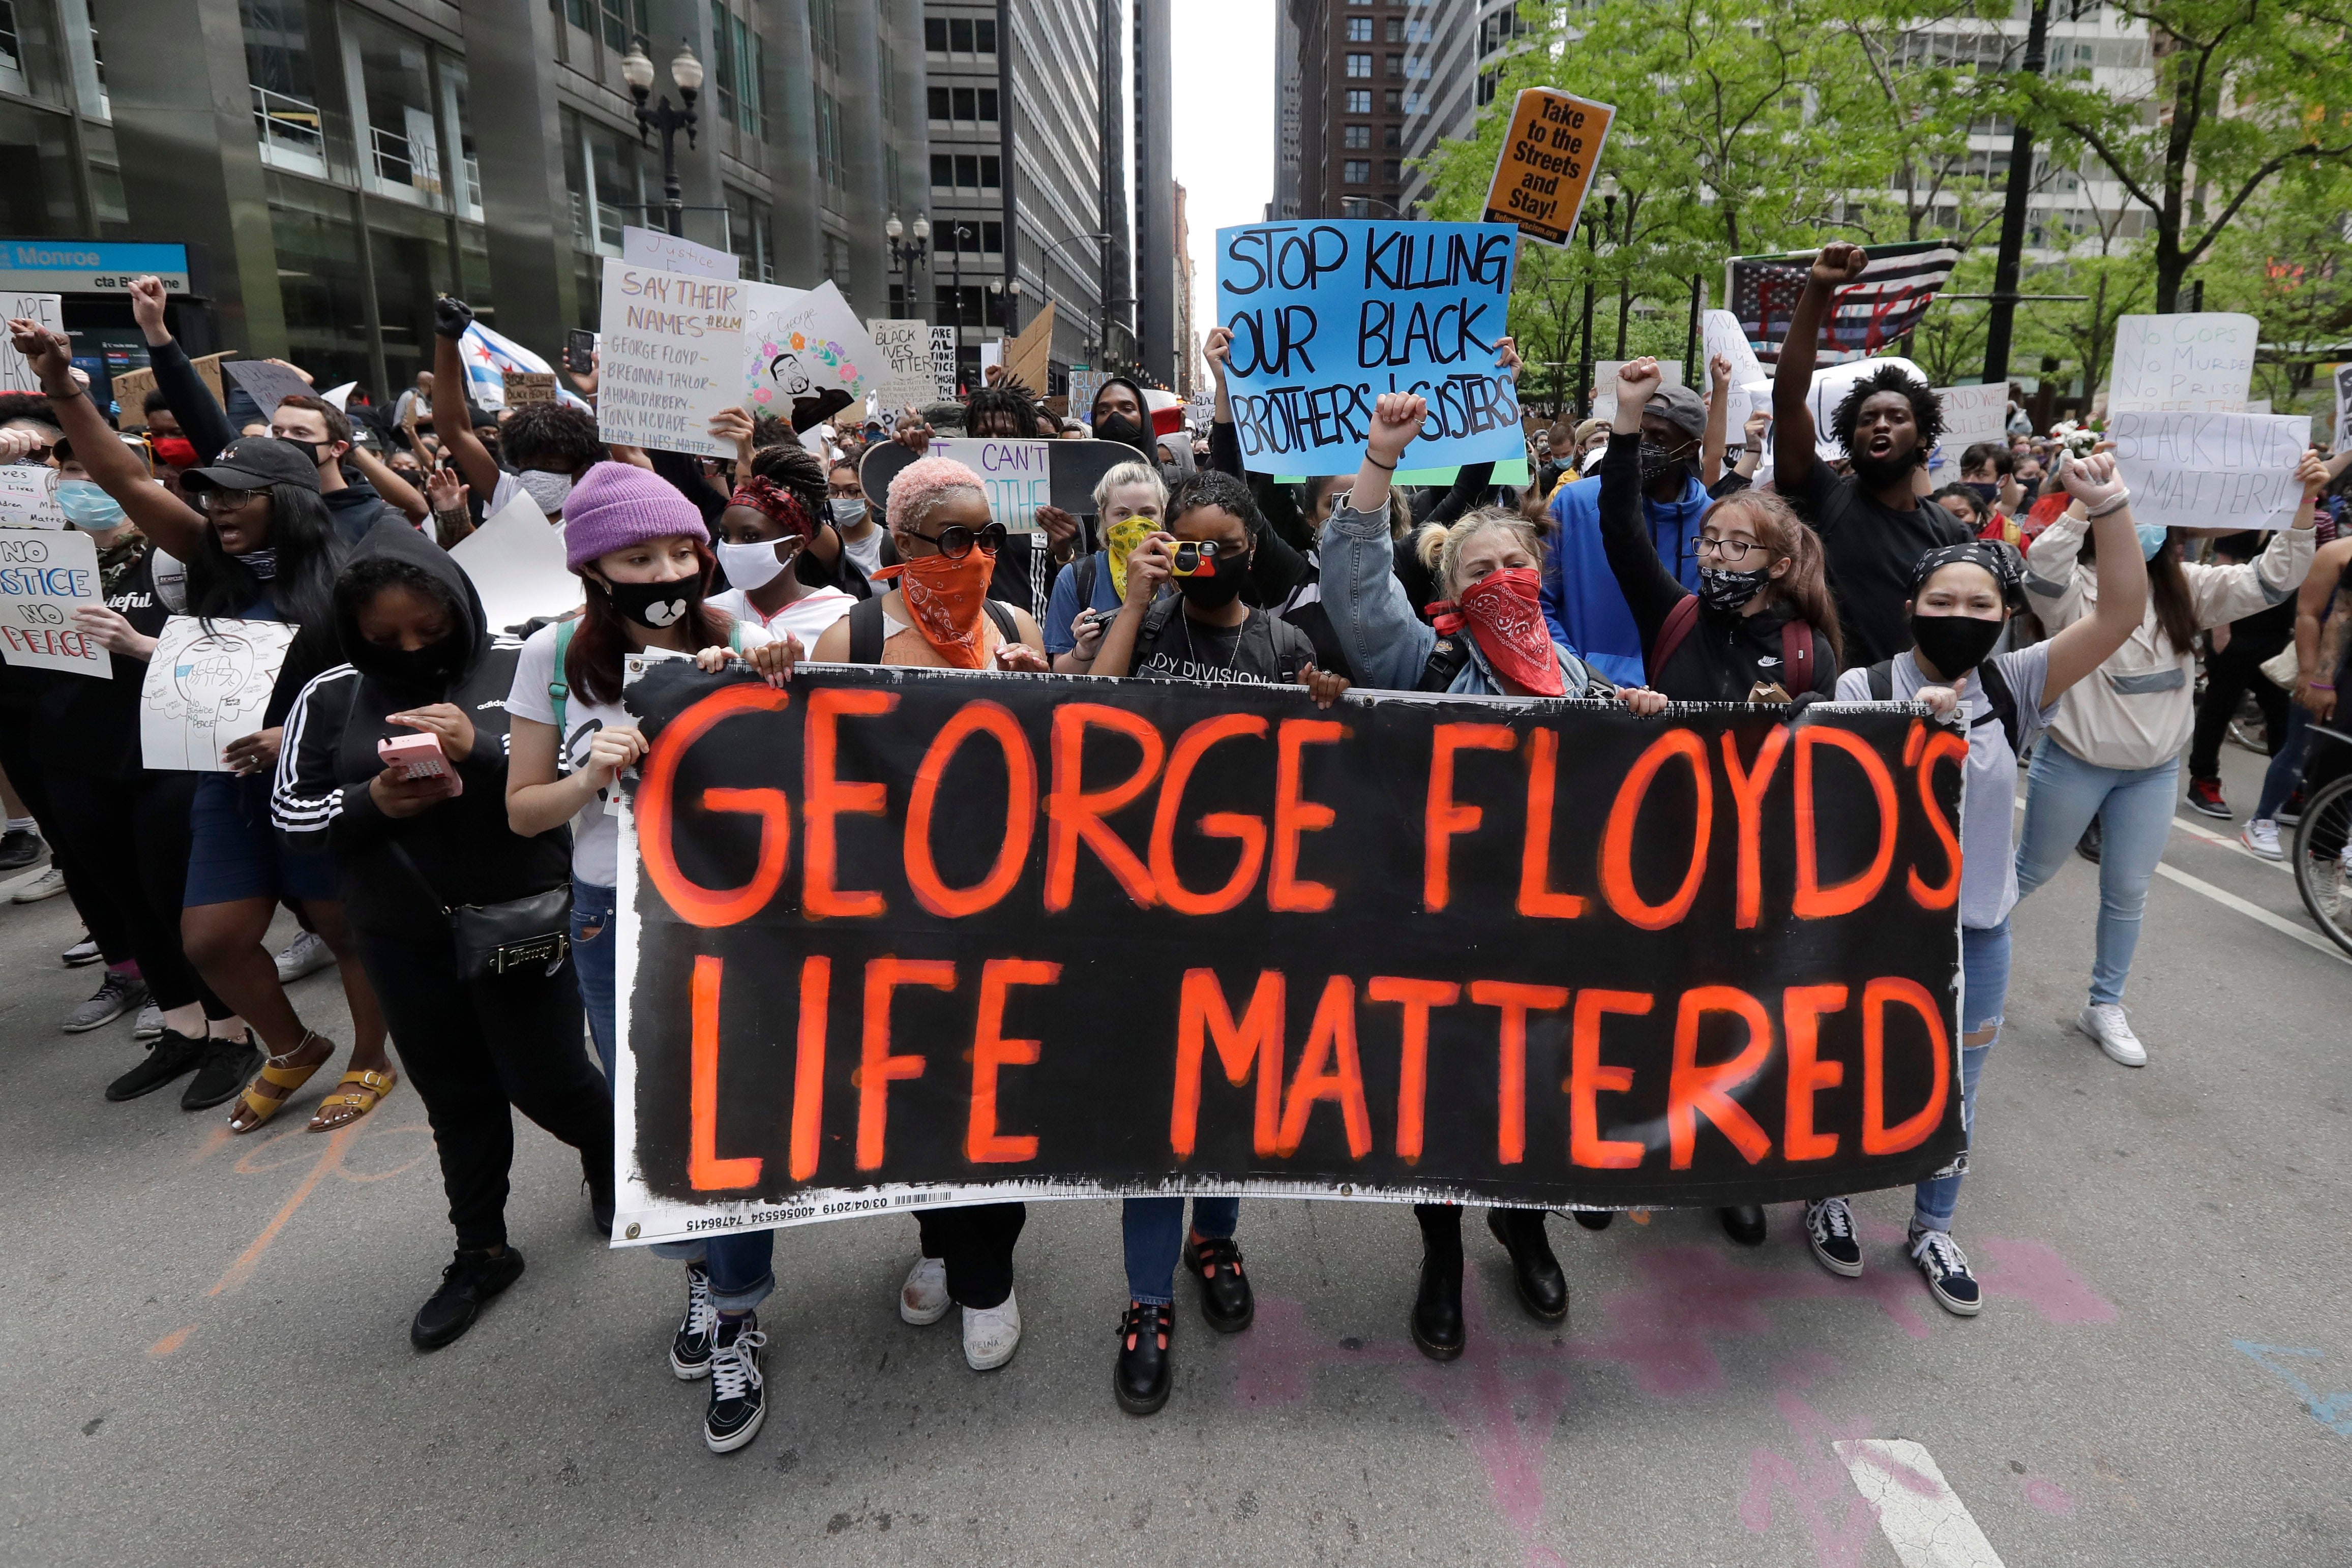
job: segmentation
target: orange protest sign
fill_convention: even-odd
[[[1580,99],[1553,89],[1530,88],[1518,90],[1486,204],[1484,222],[1515,224],[1526,236],[1556,246],[1570,244],[1615,112],[1612,106]]]

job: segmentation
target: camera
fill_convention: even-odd
[[[1179,541],[1171,551],[1171,575],[1179,578],[1195,576],[1213,577],[1216,575],[1215,559],[1219,547],[1213,541]]]

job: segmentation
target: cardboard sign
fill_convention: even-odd
[[[258,732],[279,671],[298,627],[286,622],[173,616],[167,622],[150,660],[141,693],[141,734],[143,765],[152,770],[229,772],[222,756],[226,745]]]
[[[528,493],[518,490],[509,501],[448,552],[470,579],[482,603],[488,625],[495,629],[519,625],[535,617],[556,616],[580,605],[582,596],[581,581],[568,570],[562,529],[551,524]]]
[[[1983,443],[2002,444],[2006,439],[2009,390],[2005,382],[1938,390],[1935,392],[1943,411],[1945,428],[1940,444],[1957,455],[1971,445]]]
[[[0,654],[8,665],[61,671],[111,680],[113,668],[104,645],[79,629],[73,616],[77,606],[102,604],[95,542],[89,535],[77,530],[47,531],[0,528]]]
[[[2105,437],[2114,443],[2118,474],[2132,492],[2131,511],[2136,523],[2220,530],[2268,529],[2292,526],[2304,494],[2294,474],[2309,444],[2310,416],[2128,412],[2109,414]]]
[[[57,500],[56,490],[60,477],[58,470],[47,466],[22,464],[0,465],[0,526],[45,529],[64,529],[68,522]]]
[[[932,440],[928,455],[961,462],[981,476],[992,517],[1014,534],[1034,530],[1036,508],[1054,504],[1051,463],[1052,449],[1061,443],[1044,440],[1009,440],[967,437],[944,437]]]
[[[958,349],[956,329],[950,327],[934,326],[930,329],[931,365],[935,382],[934,391],[936,401],[945,402],[956,400],[958,385]]]
[[[265,361],[240,360],[225,364],[224,370],[232,382],[250,396],[264,420],[270,420],[287,397],[312,395],[312,386],[299,372],[288,366]]]
[[[1244,462],[1253,471],[1352,474],[1362,457],[1376,397],[1389,392],[1415,392],[1428,400],[1428,419],[1412,449],[1417,464],[1438,465],[1507,459],[1523,453],[1516,377],[1496,365],[1495,344],[1505,335],[1518,231],[1508,225],[1331,220],[1246,225],[1218,230],[1217,320],[1234,335],[1227,382]]]
[[[935,380],[930,353],[930,327],[920,320],[870,319],[866,325],[882,362],[868,391],[869,401],[877,402],[879,416],[894,422],[899,411],[910,407],[919,409],[933,400]]]
[[[1018,381],[1033,397],[1042,398],[1049,389],[1050,362],[1056,312],[1055,303],[1049,299],[1041,312],[1022,332],[1003,343],[1003,363],[1007,379]]]
[[[1656,719],[1569,700],[1458,704],[1356,692],[1328,714],[1295,687],[804,665],[789,693],[667,659],[649,664],[624,698],[651,744],[621,821],[617,1242],[661,1239],[1002,1199],[1214,1191],[1357,1200],[1706,1207],[1910,1185],[1961,1148],[1955,852],[1964,739],[1904,704],[1787,709],[1678,705]],[[858,802],[799,823],[776,787],[806,781],[811,799]],[[724,789],[746,809],[709,810]]]
[[[0,292],[0,312],[5,312],[5,319],[26,318],[56,331],[64,331],[61,312],[61,297],[56,294],[23,292]],[[42,392],[39,379],[28,361],[10,348],[0,353],[0,393]]]
[[[536,403],[551,403],[557,402],[556,377],[552,372],[533,372],[510,371],[503,373],[507,406],[511,408]]]
[[[804,432],[860,400],[883,369],[881,353],[836,287],[829,278],[814,289],[803,291],[760,284],[744,284],[747,300],[741,349],[740,393],[754,411],[789,418],[797,431]]]
[[[2335,423],[2331,455],[2352,449],[2352,363],[2336,366],[2334,373],[2335,405]]]
[[[147,428],[143,400],[157,388],[152,369],[141,368],[115,373],[111,379],[112,394],[119,407],[118,427],[126,430]],[[222,378],[222,365],[233,357],[232,351],[201,357],[190,362],[216,402],[225,403]]]
[[[621,261],[646,270],[731,281],[740,279],[740,259],[732,254],[658,231],[632,225],[623,225]]]
[[[749,285],[701,277],[658,272],[608,258],[604,264],[600,342],[601,368],[597,413],[600,435],[608,443],[731,458],[734,447],[709,435],[709,423],[719,413],[740,405],[743,326]]]
[[[1610,105],[1586,100],[1554,89],[1525,88],[1517,93],[1484,210],[1484,222],[1516,225],[1524,235],[1557,247],[1571,242],[1580,210],[1589,193],[1615,111]]]
[[[2127,412],[2242,413],[2246,408],[2260,329],[2255,318],[2240,313],[2209,313],[2122,317],[2118,319],[2106,408],[2109,415]]]

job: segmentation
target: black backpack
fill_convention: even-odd
[[[2021,754],[2021,727],[2017,701],[1998,664],[1988,659],[1977,667],[1990,711],[1973,722],[1977,726],[1997,721],[2000,723],[2013,756]],[[1893,700],[1892,658],[1869,667],[1866,672],[1872,699],[1879,701]]]
[[[849,626],[849,664],[880,664],[887,638],[882,599],[878,596],[859,601],[846,616]],[[1003,638],[1009,643],[1020,640],[1018,624],[1010,607],[996,599],[983,599],[982,606]]]

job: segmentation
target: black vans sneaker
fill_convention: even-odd
[[[738,1319],[721,1319],[709,1364],[711,1392],[705,1427],[706,1444],[713,1453],[728,1453],[742,1448],[755,1438],[764,1421],[764,1385],[760,1353],[767,1341],[757,1326],[756,1313]]]
[[[1930,1230],[1913,1233],[1909,1250],[1938,1303],[1956,1315],[1969,1316],[1978,1314],[1981,1306],[1980,1288],[1971,1273],[1966,1257],[1948,1231]]]
[[[123,1102],[144,1095],[196,1069],[204,1055],[208,1042],[167,1029],[150,1046],[144,1060],[107,1086],[104,1094],[109,1102]]]
[[[1824,1268],[1843,1277],[1854,1278],[1864,1273],[1864,1263],[1848,1202],[1842,1197],[1831,1197],[1807,1203],[1804,1212],[1806,1232],[1812,1253]]]
[[[701,1263],[687,1264],[688,1296],[685,1314],[674,1337],[669,1357],[674,1375],[681,1381],[697,1381],[709,1375],[719,1320],[712,1299],[707,1268]]]
[[[486,1302],[510,1286],[525,1269],[522,1255],[510,1245],[495,1256],[482,1250],[458,1250],[443,1271],[443,1284],[416,1312],[411,1326],[411,1342],[419,1351],[429,1351],[447,1345],[467,1332]]]

